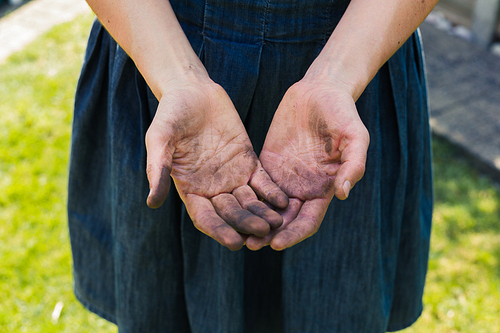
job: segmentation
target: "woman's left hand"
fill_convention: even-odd
[[[369,143],[369,135],[357,112],[353,98],[347,91],[332,83],[303,80],[289,88],[277,110],[267,135],[260,159],[264,168],[290,199],[289,208],[280,212],[283,217],[283,225],[262,238],[251,236],[246,243],[248,248],[255,250],[270,244],[273,249],[280,250],[290,247],[313,235],[319,228],[330,202],[334,196],[342,200],[347,198],[352,187],[362,178],[365,168],[366,156]]]

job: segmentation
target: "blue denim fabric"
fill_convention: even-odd
[[[120,332],[382,332],[402,329],[412,324],[421,313],[431,225],[432,191],[430,143],[426,86],[420,40],[414,34],[377,74],[357,102],[358,111],[371,136],[365,175],[344,202],[334,199],[317,234],[282,253],[269,250],[231,252],[195,229],[174,187],[161,209],[148,209],[145,202],[149,189],[145,171],[146,159],[144,137],[158,103],[128,56],[96,20],[92,30],[76,95],[69,183],[68,215],[74,263],[75,294],[87,308],[118,325]],[[326,41],[348,5],[348,1],[322,0],[176,0],[171,3],[194,49],[198,53],[213,80],[226,89],[242,118],[257,152],[261,149],[274,112],[287,88],[301,78]]]

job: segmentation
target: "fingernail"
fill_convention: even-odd
[[[346,180],[343,185],[343,187],[346,198],[350,195],[349,194],[351,188],[351,184],[349,180]]]

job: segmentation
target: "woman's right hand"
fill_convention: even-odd
[[[155,116],[146,136],[147,156],[147,172],[151,190],[147,202],[151,208],[159,207],[164,201],[169,191],[171,176],[194,224],[200,230],[231,249],[241,248],[249,235],[264,236],[273,228],[279,227],[282,222],[281,216],[258,199],[258,196],[274,207],[283,208],[288,205],[288,197],[271,180],[260,164],[240,118],[226,92],[218,85],[211,81],[204,67],[184,33],[169,2],[162,0],[143,1],[125,0],[86,0],[107,30],[132,59],[160,103]]]
[[[224,89],[209,79],[199,80],[187,75],[187,78],[177,79],[170,82],[163,91],[156,114],[146,136],[147,158],[147,172],[150,185],[150,193],[147,200],[148,207],[156,208],[162,205],[169,191],[171,176],[179,193],[196,228],[232,250],[237,250],[243,246],[248,235],[262,237],[282,225],[282,217],[258,198],[277,208],[286,208],[288,204],[288,197],[271,179],[260,163],[238,114]]]

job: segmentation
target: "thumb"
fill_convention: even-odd
[[[347,199],[350,191],[354,186],[364,175],[368,148],[369,144],[369,136],[367,130],[364,135],[358,136],[347,144],[342,152],[341,161],[341,166],[338,171],[334,182],[335,194],[336,197],[341,200]]]
[[[147,205],[151,208],[159,208],[164,202],[169,192],[171,182],[170,175],[170,171],[167,167],[163,167],[155,165],[149,164],[147,168],[147,175],[150,186],[150,190],[149,194],[147,198]]]
[[[147,205],[151,208],[159,208],[164,202],[169,192],[171,181],[170,175],[172,167],[172,156],[174,148],[171,144],[168,135],[164,135],[166,131],[157,131],[154,121],[146,134],[147,165],[146,172],[149,183],[150,191],[147,200]]]

